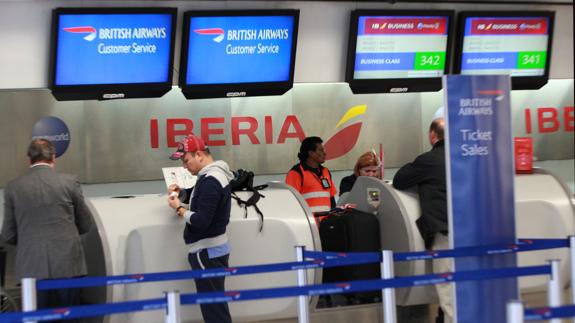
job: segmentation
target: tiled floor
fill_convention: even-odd
[[[381,304],[368,304],[370,305],[349,306],[337,308],[333,308],[315,312],[310,315],[310,321],[313,323],[363,323],[382,322]],[[398,323],[434,323],[438,306],[434,304],[427,306],[428,305],[405,307],[398,307]],[[537,293],[529,293],[521,295],[526,307],[542,307],[547,305],[547,292],[539,292]],[[252,323],[298,323],[297,319],[287,319],[285,320],[260,321]],[[566,290],[563,296],[563,304],[571,303],[570,290]],[[572,322],[569,320],[563,320],[562,322]]]

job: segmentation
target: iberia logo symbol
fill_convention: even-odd
[[[487,25],[482,23],[480,24],[478,24],[477,27],[478,30],[489,30],[491,29],[493,24],[487,24]]]
[[[358,140],[362,125],[363,122],[360,121],[347,126],[340,130],[324,142],[324,147],[326,151],[326,160],[335,159],[344,155],[353,149]],[[357,105],[349,109],[339,121],[336,126],[336,129],[348,121],[362,115],[366,112],[367,105]]]
[[[216,35],[216,37],[212,39],[214,40],[214,41],[219,43],[220,42],[224,39],[224,30],[221,28],[208,28],[204,29],[195,29],[194,32],[201,35]]]
[[[81,26],[79,27],[71,27],[63,28],[65,32],[84,34],[89,34],[84,37],[85,40],[89,41],[93,41],[96,37],[96,30],[94,27],[88,26]]]

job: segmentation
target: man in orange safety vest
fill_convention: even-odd
[[[298,155],[300,162],[292,167],[285,179],[286,183],[296,189],[303,197],[313,213],[326,212],[335,207],[335,201],[334,197],[337,192],[335,185],[333,183],[331,173],[327,168],[322,166],[325,161],[326,153],[324,148],[322,139],[314,136],[306,138],[302,141]]]

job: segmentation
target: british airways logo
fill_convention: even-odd
[[[70,308],[66,308],[68,307],[64,308],[59,308],[53,309],[51,312],[54,314],[58,314],[63,316],[61,317],[68,316],[70,313]]]
[[[88,34],[83,38],[88,41],[92,41],[96,38],[97,34],[97,30],[93,27],[89,26],[81,26],[79,27],[72,27],[62,28],[67,32],[73,33]]]
[[[494,96],[496,101],[500,101],[504,99],[504,94],[503,90],[496,89],[494,90],[481,90],[477,92],[482,95]]]
[[[225,36],[225,31],[221,28],[208,28],[204,29],[195,29],[194,32],[201,35],[213,35],[217,36],[212,40],[214,41],[218,43],[219,43],[223,40]]]

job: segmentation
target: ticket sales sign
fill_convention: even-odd
[[[450,75],[443,78],[447,113],[446,152],[448,203],[450,230],[453,248],[495,244],[515,243],[514,188],[514,173],[510,97],[510,77],[506,75]],[[505,322],[505,305],[508,300],[517,298],[517,279],[498,279],[457,283],[455,288],[456,300],[455,314],[459,323],[484,322]],[[455,260],[455,271],[475,270],[516,266],[516,256],[512,255],[503,255],[460,258]]]

